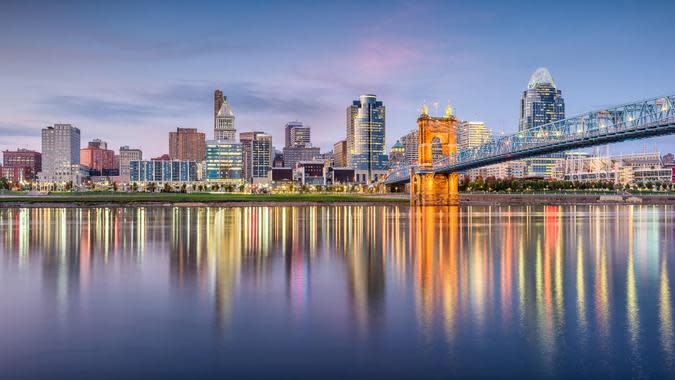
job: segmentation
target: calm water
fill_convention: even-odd
[[[392,206],[314,207],[31,209],[0,209],[0,378],[282,378],[327,378],[568,377],[673,377],[675,362],[673,319],[673,289],[675,278],[675,206],[470,207],[413,209]]]

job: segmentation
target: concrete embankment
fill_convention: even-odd
[[[480,194],[473,193],[471,194],[460,194],[460,202],[467,204],[535,204],[539,205],[546,204],[675,204],[675,195],[638,195],[600,194],[596,195],[592,194],[496,194],[492,193]]]

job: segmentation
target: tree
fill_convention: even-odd
[[[3,177],[0,177],[0,190],[8,190],[10,186],[10,184],[7,178]]]

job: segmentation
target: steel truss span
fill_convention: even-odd
[[[433,168],[423,171],[442,174],[447,173],[454,173],[507,161],[527,158],[575,149],[675,133],[675,95],[670,95],[598,110],[501,137],[471,149],[460,150],[456,153],[434,163]],[[411,167],[405,167],[391,172],[385,183],[392,184],[409,182]],[[423,170],[413,167],[417,173]]]

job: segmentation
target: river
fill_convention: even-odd
[[[618,205],[409,207],[405,206],[365,206],[86,208],[0,208],[0,378],[306,378],[436,378],[459,377],[600,378],[613,377],[660,378],[672,376],[675,363],[672,295],[675,278],[675,207]]]

